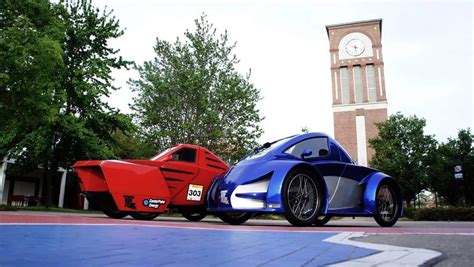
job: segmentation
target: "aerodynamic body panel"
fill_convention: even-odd
[[[216,178],[208,196],[208,206],[210,211],[238,211],[283,213],[282,194],[283,183],[289,172],[297,166],[304,166],[312,168],[323,180],[326,204],[321,210],[321,214],[348,216],[372,216],[376,211],[376,193],[378,185],[385,179],[393,180],[391,177],[372,168],[356,165],[345,150],[335,140],[323,133],[309,133],[290,137],[271,143],[263,144],[263,150],[257,150],[247,156],[234,166],[227,173]],[[397,199],[401,199],[400,192]]]

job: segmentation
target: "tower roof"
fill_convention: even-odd
[[[326,25],[326,30],[329,38],[329,30],[331,29],[344,28],[350,26],[364,25],[369,24],[378,23],[379,25],[380,37],[382,33],[382,18],[378,18],[378,19],[365,20],[359,21],[350,22],[337,24]]]

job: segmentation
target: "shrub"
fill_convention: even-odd
[[[18,208],[8,205],[6,205],[0,204],[0,211],[16,211],[17,209]]]
[[[451,207],[449,208],[425,208],[419,209],[405,208],[404,213],[405,217],[419,221],[474,221],[474,207]]]

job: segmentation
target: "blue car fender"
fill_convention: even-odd
[[[385,180],[390,180],[396,189],[397,199],[400,209],[400,217],[403,213],[403,201],[400,188],[393,178],[381,172],[376,172],[363,179],[360,183],[360,185],[366,184],[365,188],[364,197],[364,211],[370,214],[375,214],[377,208],[376,203],[376,199],[377,189],[380,183]]]
[[[328,206],[328,190],[325,182],[320,172],[315,168],[311,165],[305,162],[297,161],[293,161],[284,160],[280,161],[273,161],[268,163],[275,164],[275,166],[270,166],[270,169],[275,170],[270,181],[268,188],[266,202],[267,200],[267,205],[275,205],[277,212],[284,212],[282,200],[282,194],[283,184],[286,177],[291,171],[297,168],[305,168],[315,173],[315,176],[318,180],[322,186],[324,196],[323,199],[323,205],[321,209],[321,214],[326,214]]]

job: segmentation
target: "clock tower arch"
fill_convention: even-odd
[[[368,145],[368,141],[378,135],[377,123],[385,121],[387,117],[387,100],[385,90],[384,65],[381,40],[382,19],[377,19],[330,25],[326,26],[330,47],[331,75],[333,99],[334,131],[335,139],[342,145],[358,164],[367,166],[374,152]]]

